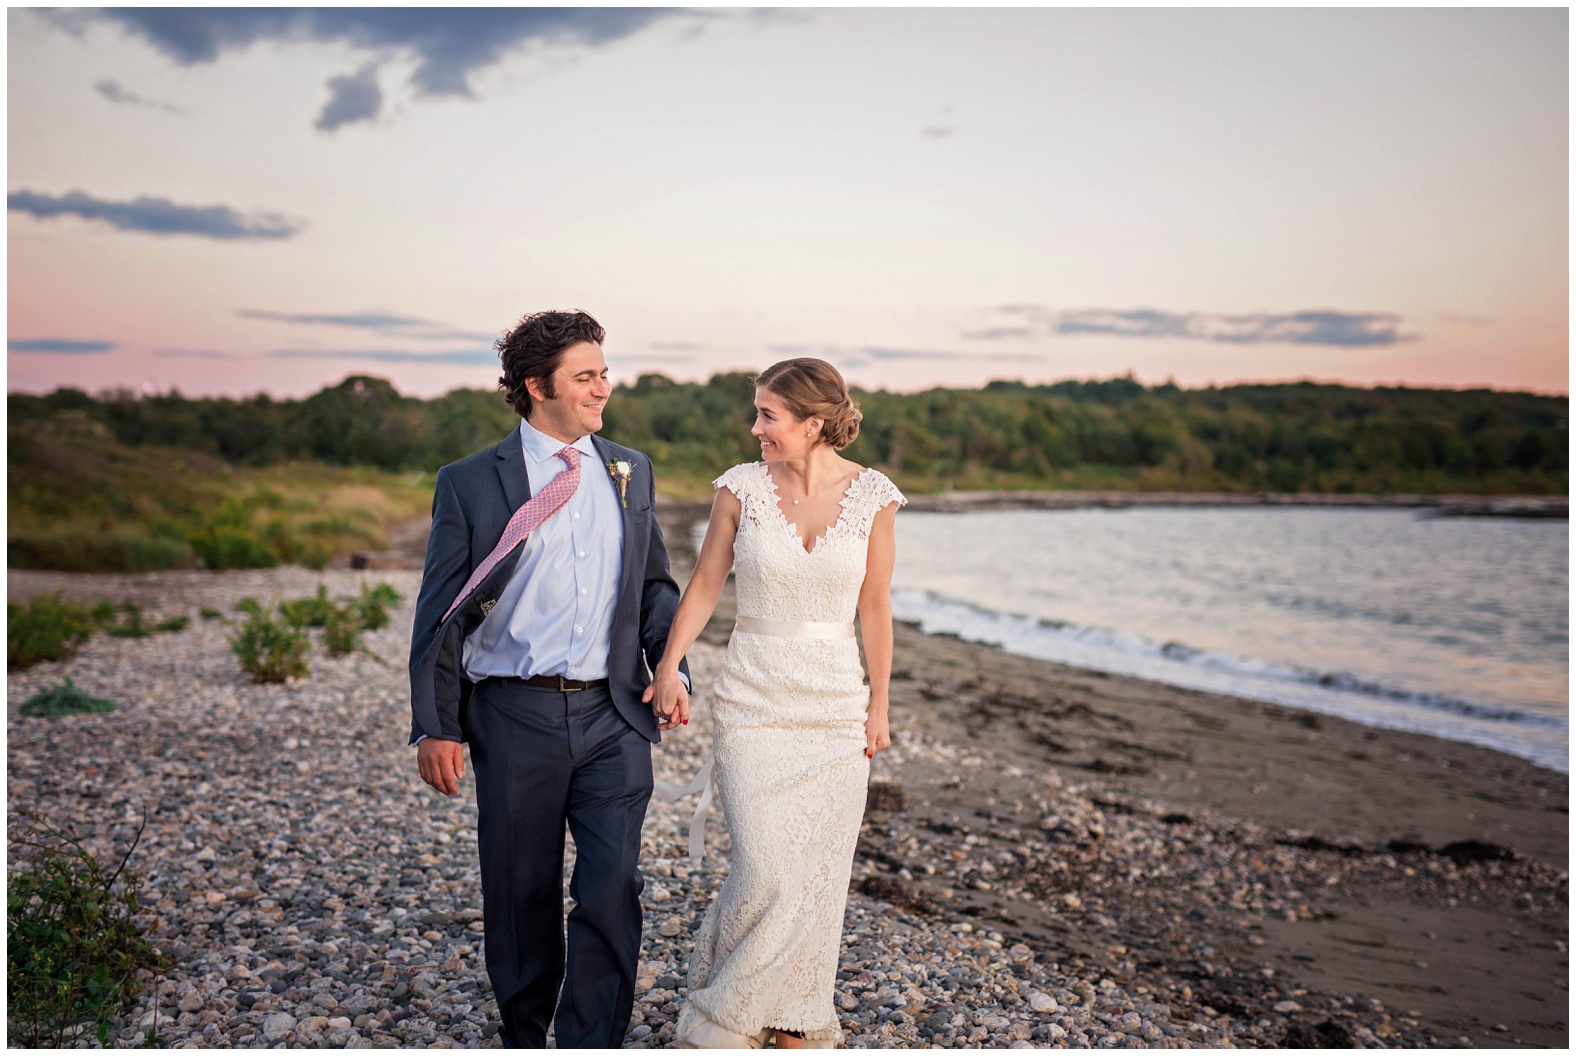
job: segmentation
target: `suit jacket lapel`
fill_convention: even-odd
[[[635,548],[630,545],[632,519],[628,502],[620,502],[622,525],[620,594],[632,580]],[[617,456],[610,443],[599,436],[592,434],[592,443],[598,454],[600,464],[590,467],[584,467],[583,472],[589,471],[598,477],[601,486],[611,486],[617,495],[616,483],[610,479],[607,464],[616,460]],[[630,488],[634,488],[634,482],[630,481]]]
[[[497,447],[497,469],[511,515],[530,498],[531,489],[525,465],[519,430],[515,429]]]

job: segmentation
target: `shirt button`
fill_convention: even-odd
[[[582,558],[586,556],[585,550],[584,552],[583,550],[578,552],[578,556]]]
[[[581,514],[577,512],[573,514],[574,519],[580,519],[581,515]]]
[[[578,634],[583,632],[583,626],[576,626],[575,631]]]
[[[586,595],[588,592],[587,588],[583,588],[579,591],[581,595]]]

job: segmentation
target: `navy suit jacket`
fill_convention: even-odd
[[[433,502],[432,523],[414,621],[410,659],[412,694],[412,744],[422,735],[460,742],[467,738],[465,711],[473,687],[462,667],[463,640],[477,628],[512,576],[522,547],[518,545],[502,559],[446,621],[443,616],[470,576],[497,544],[510,517],[531,495],[518,433],[512,431],[502,442],[439,470]],[[608,461],[628,461],[633,469],[623,508],[622,563],[609,657],[609,686],[614,705],[636,730],[653,742],[661,740],[654,712],[640,699],[662,655],[679,596],[654,510],[654,484],[650,460],[643,454],[592,435],[601,464],[582,464],[585,473],[605,472]]]

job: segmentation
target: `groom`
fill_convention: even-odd
[[[630,1018],[641,933],[640,833],[652,785],[650,747],[676,719],[652,713],[649,673],[660,660],[679,596],[655,516],[651,463],[645,455],[596,437],[610,392],[603,352],[604,329],[584,312],[542,312],[529,315],[496,343],[504,371],[499,385],[523,422],[500,443],[439,470],[411,645],[413,731],[421,777],[440,792],[455,796],[464,767],[461,742],[468,742],[476,776],[486,961],[502,1021],[505,1047],[545,1047],[548,1023],[554,1021],[558,1047],[620,1047]],[[565,824],[577,846],[565,954],[562,879]]]

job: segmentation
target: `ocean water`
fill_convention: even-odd
[[[1426,518],[1406,509],[1148,509],[945,513],[905,512],[897,518],[898,555],[893,588],[894,614],[930,633],[951,633],[1029,656],[1337,715],[1368,724],[1434,735],[1495,748],[1568,773],[1569,522],[1491,518]]]

